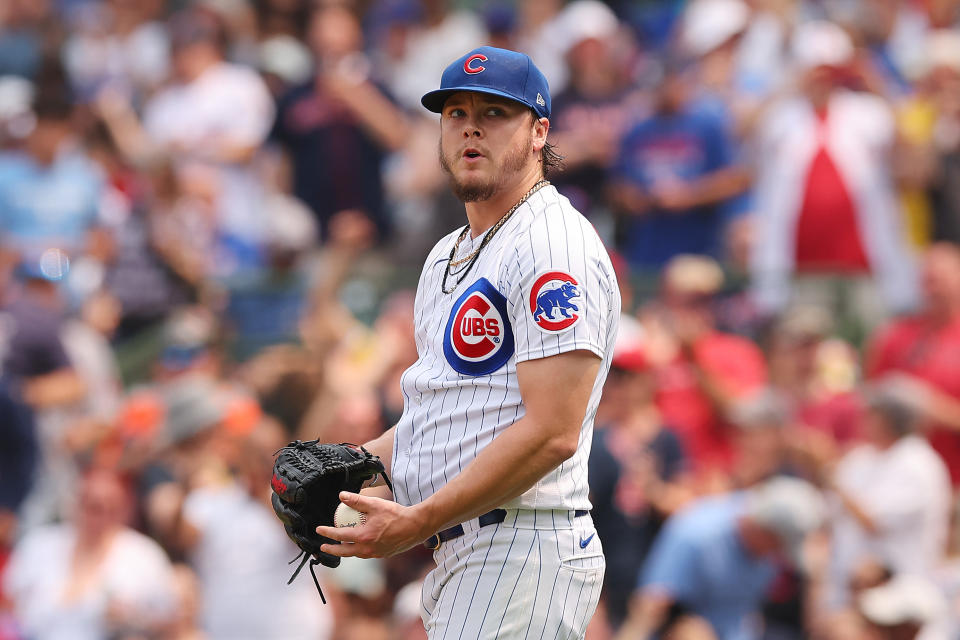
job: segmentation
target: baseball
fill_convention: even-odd
[[[334,526],[338,528],[345,527],[354,527],[366,523],[366,514],[355,509],[345,504],[341,503],[334,512]]]

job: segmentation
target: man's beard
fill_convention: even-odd
[[[488,200],[496,194],[504,184],[510,175],[524,168],[532,152],[532,140],[528,139],[526,144],[510,151],[504,156],[499,172],[489,180],[485,182],[464,183],[457,180],[453,173],[451,164],[442,149],[442,140],[439,146],[439,156],[441,167],[447,175],[450,186],[455,196],[464,203]]]

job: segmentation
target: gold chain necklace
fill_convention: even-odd
[[[453,259],[470,229],[470,224],[466,226],[457,239],[450,253],[441,285],[441,289],[444,294],[452,293],[466,277],[482,250],[497,232],[520,206],[532,195],[544,187],[550,184],[549,180],[541,179],[532,186],[530,190],[499,219],[491,229],[487,231],[478,247],[468,255],[458,260]],[[466,268],[462,270],[463,274],[449,291],[445,290],[448,276],[453,275],[451,268],[470,262]]]

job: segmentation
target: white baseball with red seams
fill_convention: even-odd
[[[336,528],[349,527],[353,527],[363,525],[366,521],[366,514],[355,509],[343,503],[336,508],[333,519]]]

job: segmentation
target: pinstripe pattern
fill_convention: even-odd
[[[552,529],[545,518],[542,523],[546,528],[534,528],[533,510],[518,510],[524,516],[514,525],[511,514],[501,525],[475,529],[464,535],[471,541],[464,545],[478,552],[464,555],[462,546],[446,545],[434,554],[439,566],[425,579],[424,599],[435,606],[421,611],[430,640],[470,638],[530,640],[536,638],[582,638],[598,602],[605,565],[600,542],[594,537],[584,550],[577,544],[595,532],[589,516],[575,519],[566,517],[559,523],[560,529]]]
[[[418,360],[401,378],[406,408],[397,427],[393,465],[398,501],[407,505],[423,501],[457,474],[503,429],[520,419],[525,414],[516,379],[516,364],[525,360],[546,357],[577,349],[591,350],[604,360],[591,396],[580,437],[578,452],[527,492],[506,506],[529,508],[590,509],[586,472],[594,416],[610,360],[620,306],[619,293],[607,253],[594,229],[551,185],[535,193],[512,217],[485,248],[469,277],[452,295],[441,294],[440,283],[448,254],[459,234],[460,228],[441,240],[427,258],[420,280],[415,307]],[[445,359],[443,346],[445,328],[458,296],[481,276],[494,285],[506,299],[507,319],[513,327],[516,355],[490,375],[472,376],[456,372]],[[547,333],[534,323],[529,301],[534,278],[547,271],[564,271],[580,282],[580,321],[561,333]],[[460,252],[467,255],[483,237],[463,241]]]
[[[581,549],[578,542],[594,533],[590,517],[571,518],[573,509],[590,509],[586,472],[595,414],[612,355],[620,309],[619,291],[608,255],[592,226],[550,185],[531,195],[484,249],[469,276],[451,295],[439,291],[447,259],[461,228],[442,239],[428,256],[419,282],[415,307],[417,361],[400,378],[406,406],[396,429],[392,465],[396,500],[411,505],[427,498],[463,470],[495,436],[525,415],[516,375],[517,363],[576,350],[590,350],[603,360],[581,428],[578,452],[543,478],[528,491],[504,506],[510,514],[501,525],[478,528],[475,521],[464,523],[465,535],[442,546],[435,554],[438,567],[426,577],[422,597],[423,616],[430,638],[527,638],[558,639],[582,637],[598,600],[604,564],[599,539]],[[473,376],[469,351],[453,356],[443,346],[463,324],[452,320],[471,298],[467,292],[477,286],[512,329],[513,353],[498,370]],[[558,292],[564,282],[575,283],[575,320],[548,306],[541,311],[541,293]],[[464,239],[458,257],[469,254],[483,237]],[[503,329],[497,336],[496,345],[510,344]],[[547,320],[538,322],[533,307]]]

